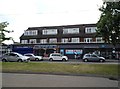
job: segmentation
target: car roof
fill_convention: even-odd
[[[84,54],[87,55],[92,55],[90,54]]]
[[[61,54],[59,53],[50,53],[53,54]]]
[[[8,52],[10,53],[19,54],[21,53],[14,52]]]
[[[25,53],[27,54],[23,54],[26,55],[34,55],[31,53]]]

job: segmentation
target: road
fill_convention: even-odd
[[[77,60],[79,59],[68,59],[70,60],[65,62],[61,61],[52,61],[52,62],[47,59],[42,60],[44,61],[30,61],[33,62],[43,62],[56,63],[67,63],[80,64],[118,64],[119,62],[119,60],[114,60],[110,59],[112,60],[108,59],[107,58],[106,62],[101,62],[103,63],[99,62],[83,62],[82,59]]]
[[[39,74],[23,74],[7,73],[3,73],[2,76],[2,86],[5,87],[118,87],[118,81],[114,80],[110,80],[107,78],[95,77],[79,76],[75,76],[59,75],[55,75]]]

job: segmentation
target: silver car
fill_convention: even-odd
[[[7,53],[2,56],[2,61],[5,62],[11,62],[9,61],[14,62],[12,61],[17,62],[29,62],[30,60],[30,58],[26,56],[24,56],[21,54],[14,52],[9,52],[11,53]]]
[[[23,55],[26,56],[30,57],[30,61],[31,60],[39,61],[44,59],[43,58],[42,56],[35,56],[35,55],[31,53],[28,53]]]
[[[94,54],[86,54],[83,56],[83,60],[84,62],[93,61],[105,62],[105,58],[103,57],[99,57],[98,55]]]

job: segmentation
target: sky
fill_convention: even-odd
[[[13,37],[13,38],[16,42],[20,42],[20,40],[19,38],[24,32],[29,27],[35,27],[48,26],[52,26],[69,25],[82,24],[86,24],[97,23],[98,19],[99,20],[101,12],[99,10],[103,3],[102,0],[0,0],[0,22],[5,22],[6,20],[9,24],[7,28],[6,29],[15,31],[13,33],[5,34],[8,36]],[[12,41],[5,41],[6,44],[12,44]]]

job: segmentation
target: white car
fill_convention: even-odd
[[[35,55],[31,53],[28,53],[23,55],[26,56],[30,57],[30,61],[31,60],[39,61],[44,59],[43,58],[42,56],[35,56]]]
[[[57,60],[68,61],[68,57],[66,56],[61,55],[63,54],[57,53],[51,53],[49,57],[49,61]]]
[[[8,62],[12,61],[17,62],[29,62],[30,60],[30,58],[21,54],[14,52],[9,52],[11,53],[7,53],[2,56],[2,61],[4,62]]]

